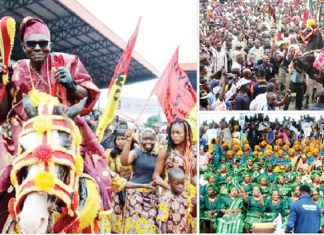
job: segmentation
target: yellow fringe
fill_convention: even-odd
[[[83,229],[84,229],[93,223],[99,211],[100,205],[100,201],[99,192],[95,183],[91,180],[86,178],[86,182],[88,195],[86,202],[82,210],[79,214],[79,218],[80,224],[78,231],[78,233],[81,233]]]

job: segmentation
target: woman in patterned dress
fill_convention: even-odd
[[[107,161],[109,165],[110,170],[114,171],[114,172],[127,181],[131,178],[132,172],[132,165],[126,166],[121,165],[121,154],[125,144],[126,140],[125,134],[127,130],[117,130],[114,135],[114,148],[106,150],[106,155]],[[123,209],[125,202],[123,196],[122,196],[124,192],[119,192],[112,191],[112,206],[113,210],[111,218],[111,232],[119,234],[123,232]]]
[[[187,121],[179,119],[170,124],[169,131],[168,136],[169,134],[168,146],[166,150],[164,149],[161,150],[158,155],[156,165],[153,176],[153,179],[157,181],[165,189],[170,190],[170,187],[167,183],[167,171],[171,168],[178,167],[184,171],[186,175],[187,180],[186,185],[186,191],[191,193],[195,193],[196,179],[196,159],[191,148],[192,146],[192,134],[190,126]],[[189,191],[193,189],[193,192]]]
[[[222,217],[218,218],[217,230],[217,234],[231,234],[242,233],[244,224],[243,223],[243,214],[242,216],[243,202],[242,197],[240,196],[238,188],[232,183],[230,183],[228,187],[230,191],[229,197],[225,197],[222,199],[222,203],[220,213],[221,211]]]
[[[158,200],[157,192],[156,188],[134,188],[126,190],[126,195],[124,211],[124,234],[154,234],[158,232],[156,223]],[[126,132],[126,142],[121,155],[121,163],[125,166],[132,165],[133,170],[133,174],[130,180],[130,182],[138,184],[152,184],[153,186],[152,178],[156,163],[156,158],[157,154],[154,152],[154,148],[157,138],[153,129],[147,128],[142,131],[140,139],[140,148],[131,149],[131,145],[133,141],[134,135],[132,131]]]
[[[191,197],[195,197],[196,193],[196,160],[195,155],[192,149],[192,134],[190,126],[188,122],[182,119],[178,119],[171,123],[168,132],[169,140],[167,149],[162,149],[159,153],[157,160],[156,165],[153,176],[153,179],[157,181],[160,186],[169,191],[170,187],[167,183],[168,179],[167,172],[170,168],[178,167],[184,171],[186,175],[185,192],[187,194]],[[188,219],[188,223],[192,223],[193,229],[193,233],[196,229],[196,219],[189,216]]]

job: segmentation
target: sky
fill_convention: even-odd
[[[139,33],[136,44],[135,49],[138,53],[153,65],[158,71],[162,72],[169,61],[175,50],[178,45],[180,46],[179,59],[179,63],[195,63],[198,59],[198,1],[194,0],[124,0],[120,1],[116,0],[76,0],[88,9],[87,10],[119,36],[122,40],[127,41],[135,29],[139,16],[142,16]]]
[[[76,0],[80,3],[92,14],[126,42],[134,31],[140,15],[142,17],[138,36],[134,51],[138,53],[158,70],[160,76],[168,63],[177,47],[180,46],[179,51],[179,63],[197,63],[198,59],[198,1],[194,0],[124,0],[120,1],[116,0]],[[131,97],[143,99],[143,103],[148,98],[157,80],[151,80],[151,81],[132,84],[124,87],[121,94],[121,100],[124,97]],[[99,103],[101,108],[104,106],[107,95],[107,89],[102,89]],[[153,97],[152,102],[158,104],[157,98]]]

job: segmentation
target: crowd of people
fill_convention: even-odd
[[[297,64],[296,60],[301,59],[306,50],[307,42],[299,41],[299,33],[308,28],[315,28],[320,37],[323,33],[322,24],[311,19],[305,25],[304,18],[304,12],[307,0],[296,1],[288,0],[271,0],[267,1],[249,0],[244,1],[238,0],[225,1],[209,0],[200,0],[200,110],[254,110],[258,111],[265,110],[293,109],[298,110],[304,109],[315,110],[322,110],[324,102],[324,92],[322,83],[317,79],[312,79],[304,72],[307,70]],[[322,76],[324,72],[323,65],[324,52],[320,49],[316,51],[314,66]],[[315,19],[320,9],[321,1],[313,1],[314,15],[310,16]],[[322,39],[318,42],[319,48],[323,48]]]
[[[311,198],[320,206],[322,217],[321,224],[307,219],[299,220],[298,225],[310,223],[314,232],[319,232],[324,224],[323,214],[324,210],[324,147],[324,119],[307,116],[303,116],[300,120],[288,119],[270,121],[268,116],[261,114],[253,116],[242,116],[238,119],[233,118],[228,121],[224,119],[218,122],[203,122],[200,128],[200,167],[200,231],[206,233],[251,233],[254,223],[272,223],[277,220],[277,232],[289,231],[293,229],[292,221],[296,222],[291,217],[296,215],[290,211],[291,205],[301,197],[301,192],[309,186]],[[295,227],[295,232],[299,231]]]
[[[94,208],[91,214],[93,220],[100,221],[100,232],[121,234],[128,233],[134,234],[179,233],[196,233],[196,153],[191,128],[188,122],[178,118],[169,125],[167,133],[161,133],[159,124],[155,123],[152,128],[136,127],[129,127],[127,122],[116,117],[107,129],[103,140],[100,144],[94,133],[97,127],[101,112],[93,108],[100,94],[99,90],[77,56],[68,54],[51,52],[51,33],[46,24],[38,18],[27,17],[22,20],[19,32],[22,47],[28,59],[20,60],[13,66],[0,62],[0,74],[4,73],[10,68],[10,76],[8,86],[1,82],[0,87],[4,93],[0,100],[0,223],[0,232],[33,233],[60,232],[99,232],[98,224],[79,211],[86,207],[88,196],[97,192],[101,195],[99,213]],[[63,151],[67,152],[72,160],[74,175],[81,175],[96,185],[91,190],[80,181],[79,191],[69,193],[70,198],[55,198],[54,190],[61,190],[52,181],[58,182],[65,187],[69,182],[68,177],[49,170],[48,163],[55,154]],[[20,185],[14,184],[10,177],[15,157],[20,157],[24,151],[29,151],[34,160],[18,173],[21,185],[27,180],[35,181],[38,188],[24,192],[24,201],[18,208],[14,208],[15,198],[21,191]],[[47,194],[51,190],[53,203],[43,212],[48,220],[36,213],[22,217],[21,212],[32,194]],[[42,122],[32,125],[31,132],[44,138],[46,142],[24,145],[20,141],[20,132],[24,123],[37,115],[43,116]],[[77,133],[68,133],[66,125],[54,131],[53,138],[44,137],[53,128],[62,123],[65,118],[74,119],[76,126],[70,124]],[[30,176],[28,170],[36,165],[45,166],[41,173],[37,172]],[[54,126],[51,116],[64,115]],[[66,162],[59,161],[63,169],[70,169],[71,165],[65,166]],[[71,208],[64,207],[65,201],[73,201]],[[43,176],[40,183],[35,178],[35,174]],[[45,158],[44,148],[50,151]]]
[[[127,126],[127,122],[119,120],[120,123],[111,123],[114,127],[111,133],[107,132],[103,142],[107,144],[106,155],[110,170],[118,174],[122,179],[119,183],[125,182],[125,189],[121,191],[117,190],[112,193],[112,204],[113,212],[111,216],[111,232],[120,234],[125,233],[194,233],[196,230],[196,184],[195,180],[196,174],[196,160],[194,148],[192,144],[192,135],[190,126],[185,120],[178,120],[172,123],[169,128],[166,137],[161,133],[158,123],[152,124],[152,128],[140,128],[138,132],[134,133],[132,129]],[[111,148],[108,140],[112,137],[113,141]],[[162,189],[158,191],[158,186]]]

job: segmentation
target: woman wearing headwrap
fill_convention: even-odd
[[[202,195],[207,195],[208,193],[208,188],[215,184],[215,178],[214,174],[210,172],[211,173],[205,173],[205,177],[207,181],[207,184],[203,185],[200,185],[199,190],[200,197],[204,196]]]
[[[290,159],[292,167],[293,170],[297,162],[298,158],[297,153],[296,155],[296,150],[293,148],[289,148],[288,153],[288,154],[287,158]]]
[[[217,226],[217,217],[216,217],[220,210],[221,200],[218,196],[217,194],[218,194],[216,190],[213,187],[209,186],[208,189],[208,193],[202,195],[201,194],[202,198],[200,202],[200,212],[201,210],[200,219],[201,232],[204,233],[215,233]]]
[[[227,169],[227,168],[225,164],[222,164],[219,172],[217,176],[217,183],[220,184],[224,183],[226,180],[227,174],[228,176]]]
[[[312,165],[314,164],[314,162],[318,161],[318,160],[320,156],[319,153],[320,155],[320,150],[319,152],[318,148],[314,148],[312,152],[313,152],[312,154],[308,159],[308,163]]]
[[[244,191],[248,193],[250,193],[252,190],[251,177],[249,173],[247,171],[244,175],[244,181],[242,185],[244,187]]]
[[[269,183],[266,176],[262,175],[259,178],[260,192],[261,190],[262,195],[266,198],[270,195],[271,187],[270,188]]]
[[[262,220],[262,214],[264,206],[264,199],[258,187],[254,187],[252,196],[248,196],[242,187],[241,189],[244,203],[246,207],[247,212],[246,217],[244,221],[244,224],[245,232],[250,232],[253,223],[260,223]]]
[[[222,217],[218,219],[217,232],[219,234],[228,234],[243,233],[243,214],[242,216],[243,203],[242,196],[241,198],[235,182],[231,184],[229,184],[230,194],[228,198],[224,198],[222,201],[221,212],[223,215]]]
[[[154,234],[158,232],[156,222],[158,199],[156,188],[148,189],[150,188],[135,188],[126,190],[126,195],[124,213],[124,222],[123,220],[124,233],[140,234],[149,233]],[[152,176],[156,165],[157,155],[154,151],[154,147],[157,139],[154,129],[147,128],[142,131],[140,138],[140,148],[131,149],[134,136],[132,129],[126,133],[126,141],[121,156],[121,163],[125,166],[132,165],[133,171],[133,175],[129,181],[138,184],[150,184],[154,185]]]
[[[272,188],[278,190],[279,194],[282,198],[282,199],[286,199],[286,197],[290,194],[291,190],[291,187],[287,182],[285,178],[286,173],[282,173],[282,175],[279,175],[277,178],[277,184]]]
[[[297,173],[293,171],[292,170],[292,164],[287,164],[285,168],[286,182],[287,183],[291,184],[292,182],[293,184],[297,175]]]
[[[125,134],[127,130],[117,130],[114,135],[114,144],[113,148],[106,151],[106,155],[107,161],[109,165],[110,170],[114,171],[116,173],[121,177],[128,181],[131,177],[132,173],[132,165],[124,166],[121,163],[121,154],[125,144],[126,140]],[[111,217],[111,232],[119,234],[124,232],[122,226],[123,219],[123,210],[125,202],[125,191],[118,192],[112,191],[112,207],[113,211]]]
[[[277,190],[273,190],[271,196],[271,198],[268,198],[265,203],[263,217],[263,222],[273,222],[275,219],[279,214],[279,212],[282,216],[284,212],[283,210],[284,208],[284,202],[280,198],[279,192]]]
[[[196,191],[196,161],[192,147],[192,135],[191,128],[188,122],[182,119],[178,119],[170,124],[168,131],[169,140],[167,149],[162,149],[158,154],[156,166],[154,172],[153,179],[157,181],[157,183],[165,189],[168,190],[170,189],[167,183],[167,176],[166,172],[171,168],[178,167],[185,172],[186,176],[185,192],[191,197],[195,197]],[[188,213],[188,223],[195,223],[195,219],[190,217],[190,213]],[[192,224],[193,231],[197,227],[193,224]]]
[[[313,171],[310,175],[310,177],[312,181],[312,182],[310,186],[313,192],[313,190],[318,190],[322,192],[323,194],[324,192],[324,185],[320,182],[323,181],[321,178],[323,174],[321,171],[317,170],[313,170]]]

